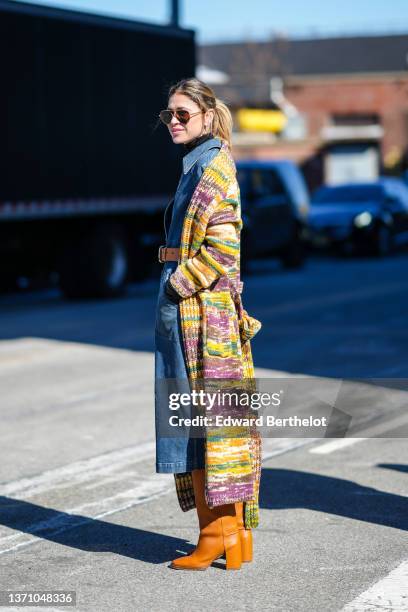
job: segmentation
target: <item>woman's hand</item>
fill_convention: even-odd
[[[195,229],[195,236],[203,235],[202,243],[197,253],[192,257],[179,264],[169,279],[170,284],[182,298],[188,298],[198,291],[208,288],[218,277],[228,274],[228,270],[237,268],[240,256],[240,233],[243,223],[239,214],[238,201],[230,197],[219,201],[213,209],[208,220],[202,220],[202,226]]]
[[[171,301],[175,303],[179,303],[179,302],[182,298],[173,287],[169,281],[169,278],[165,284],[164,291],[166,295],[170,300]]]

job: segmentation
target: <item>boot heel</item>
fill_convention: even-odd
[[[241,555],[241,544],[239,538],[237,538],[234,544],[230,546],[225,548],[226,568],[228,570],[236,570],[241,569],[242,556]]]
[[[242,562],[251,562],[253,559],[253,551],[252,530],[247,530],[241,534],[241,542]]]

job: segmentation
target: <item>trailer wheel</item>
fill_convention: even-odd
[[[70,298],[93,297],[115,297],[121,295],[124,291],[127,283],[129,271],[129,260],[128,247],[125,233],[120,225],[97,225],[87,233],[65,247],[62,257],[60,269],[60,287],[65,297]]]

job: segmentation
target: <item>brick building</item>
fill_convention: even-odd
[[[354,172],[370,175],[386,171],[398,171],[407,166],[408,148],[408,35],[369,36],[300,40],[274,39],[268,42],[255,42],[202,45],[199,50],[199,77],[210,82],[216,93],[230,105],[235,115],[234,152],[237,157],[291,157],[302,166],[311,188],[323,182],[334,182]],[[283,128],[249,131],[240,127],[239,112],[241,108],[262,109],[283,113],[285,120]],[[211,74],[217,74],[216,78],[211,83]]]

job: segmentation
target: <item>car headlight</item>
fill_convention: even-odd
[[[354,225],[359,228],[367,226],[373,221],[373,217],[371,213],[364,211],[356,216],[354,219]]]

